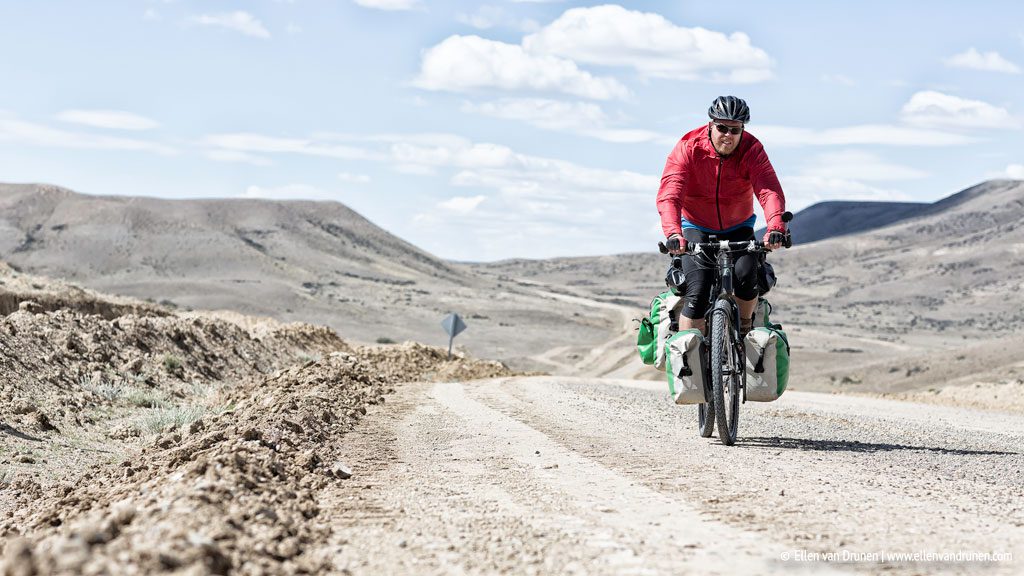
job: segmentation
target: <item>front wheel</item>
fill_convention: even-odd
[[[712,313],[712,320],[710,334],[711,355],[709,369],[711,373],[712,396],[716,422],[720,440],[723,444],[732,445],[736,442],[738,426],[740,399],[741,393],[739,389],[744,365],[740,363],[733,339],[732,321],[733,315],[731,303],[726,300],[718,300]]]

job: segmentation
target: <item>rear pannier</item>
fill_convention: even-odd
[[[703,363],[703,357],[704,339],[699,330],[692,329],[681,331],[672,336],[666,343],[666,373],[670,391],[676,404],[697,404],[705,402],[704,377],[705,367]]]
[[[744,341],[746,356],[746,401],[769,402],[778,399],[786,388],[788,380],[790,350],[787,336],[782,330],[780,325],[776,324],[769,327],[756,327],[747,334]]]

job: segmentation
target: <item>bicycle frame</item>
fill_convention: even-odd
[[[720,241],[714,240],[710,243],[717,243],[716,270],[709,299],[709,304],[705,317],[705,323],[710,338],[710,331],[713,324],[713,316],[716,312],[715,303],[720,300],[725,300],[728,304],[730,320],[728,324],[736,358],[741,359],[745,358],[745,348],[739,333],[740,321],[740,309],[735,297],[734,286],[735,262],[732,248],[729,241]],[[746,402],[746,374],[745,365],[732,367],[739,372],[739,391],[742,404]],[[701,246],[697,245],[694,251],[695,256],[702,253]],[[751,249],[757,243],[751,243]],[[732,246],[736,245],[735,241]]]
[[[730,305],[730,324],[734,332],[733,336],[738,340],[738,331],[740,324],[739,307],[736,301],[733,284],[735,263],[728,241],[718,241],[719,247],[716,257],[716,272],[710,293],[709,305],[705,316],[706,326],[711,326],[711,316],[714,311],[714,305],[717,300],[722,299],[727,300]],[[700,254],[699,245],[694,255]]]

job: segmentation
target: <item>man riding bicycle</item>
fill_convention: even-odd
[[[668,156],[657,197],[657,207],[672,254],[684,254],[688,243],[707,242],[712,234],[717,240],[744,241],[754,239],[753,197],[757,196],[767,221],[767,232],[763,240],[768,250],[779,249],[784,242],[786,227],[781,216],[785,211],[785,199],[780,183],[761,143],[744,128],[750,117],[746,101],[733,96],[719,96],[709,108],[710,123],[686,133]],[[685,253],[682,257],[686,303],[679,319],[679,330],[695,328],[705,332],[705,317],[715,270],[693,256]],[[735,296],[740,309],[741,335],[750,330],[757,303],[760,263],[756,254],[744,254],[735,260]]]

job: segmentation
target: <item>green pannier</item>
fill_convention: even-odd
[[[654,364],[656,355],[656,331],[650,319],[645,317],[641,319],[637,339],[637,347],[640,357],[644,364]]]
[[[652,300],[648,318],[641,319],[637,339],[637,349],[642,361],[646,364],[653,364],[656,368],[663,369],[665,361],[665,345],[671,334],[672,314],[677,311],[683,300],[669,291],[665,291]]]
[[[697,404],[706,402],[704,386],[704,361],[702,352],[704,348],[704,339],[700,331],[695,329],[690,329],[677,332],[666,342],[666,372],[670,392],[676,404]]]
[[[786,389],[788,383],[790,350],[788,339],[778,323],[767,327],[761,326],[755,327],[746,335],[744,343],[746,355],[746,401],[769,402],[778,399]]]

